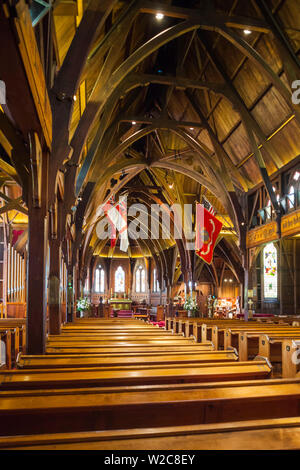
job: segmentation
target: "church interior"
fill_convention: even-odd
[[[109,450],[130,452],[137,450],[300,450],[300,8],[298,0],[13,0],[0,0],[0,450]]]

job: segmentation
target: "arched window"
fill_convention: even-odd
[[[278,277],[277,254],[276,246],[272,243],[268,243],[270,244],[266,245],[263,251],[263,258],[264,280],[264,298],[269,299],[278,299]]]
[[[121,266],[119,266],[115,272],[115,292],[125,292],[125,273]]]
[[[104,278],[105,280],[105,275],[104,270],[100,264],[95,271],[95,292],[98,293],[104,293],[105,289]]]
[[[85,280],[84,291],[84,293],[88,293],[89,291],[89,276],[87,276]]]
[[[272,210],[270,198],[267,203],[266,210],[267,219],[271,219],[271,212]]]
[[[292,184],[292,186],[290,186],[288,194],[288,209],[293,209],[295,206],[295,188]]]
[[[300,172],[296,170],[294,174],[293,175],[293,180],[297,182],[299,180],[300,176]]]
[[[159,282],[157,276],[157,270],[156,267],[153,271],[153,292],[159,292]]]
[[[136,285],[135,285],[137,294],[138,293],[144,293],[146,290],[145,270],[145,269],[140,265],[137,269],[136,271],[135,278]]]
[[[300,171],[296,170],[290,174],[288,182],[287,199],[286,197],[287,203],[287,210],[292,210],[298,207],[299,203],[300,185]]]

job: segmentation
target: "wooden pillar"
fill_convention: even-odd
[[[27,326],[26,330],[27,336],[27,354],[45,354],[46,325],[46,306],[47,302],[46,287],[46,259],[47,237],[47,220],[42,208],[30,207],[29,210],[28,236],[28,254],[27,277]]]
[[[28,196],[28,253],[27,276],[27,326],[26,330],[27,342],[27,354],[45,354],[46,330],[47,296],[46,268],[48,241],[48,221],[47,217],[48,203],[48,195],[47,191],[48,183],[48,169],[49,155],[47,150],[42,152],[38,137],[35,133],[31,141],[31,158],[33,170],[29,187]]]
[[[60,242],[57,238],[50,241],[50,262],[49,285],[49,334],[54,335],[59,335],[61,331],[61,324],[62,320],[61,315],[60,283],[60,279],[61,251]]]
[[[248,279],[249,275],[248,260],[248,250],[245,250],[243,257],[244,278],[243,287],[243,305],[242,303],[244,310],[244,320],[248,322]]]

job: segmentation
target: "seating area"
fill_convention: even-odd
[[[210,334],[214,326],[207,322],[166,318],[167,330],[141,320],[116,318],[107,320],[81,318],[63,326],[61,335],[48,335],[45,355],[28,355],[20,351],[15,369],[0,370],[0,449],[137,449],[196,449],[237,449],[260,448],[279,449],[284,447],[287,437],[293,432],[300,433],[298,413],[300,402],[300,378],[295,375],[290,379],[274,378],[272,364],[265,357],[257,356],[253,359],[241,360],[239,349],[232,346],[216,348]],[[242,334],[246,333],[248,328],[271,328],[271,326],[240,322]],[[200,329],[203,336],[197,338],[190,332]],[[229,325],[217,324],[219,333]],[[237,323],[229,321],[231,328],[238,328]],[[295,441],[291,441],[288,448],[295,448]]]
[[[291,326],[289,322],[279,321],[275,318],[274,322],[263,323],[256,321],[247,322],[230,320],[188,319],[184,319],[166,318],[166,328],[187,338],[192,337],[198,342],[212,341],[213,347],[217,351],[235,350],[239,357],[239,361],[245,361],[252,360],[258,357],[265,358],[268,362],[272,364],[272,375],[285,378],[290,378],[295,377],[299,370],[298,358],[300,354],[300,330],[299,326]]]

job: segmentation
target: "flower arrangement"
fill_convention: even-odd
[[[193,315],[194,317],[197,310],[197,304],[195,300],[190,296],[191,297],[187,297],[184,304],[184,309],[191,313],[192,317]]]
[[[90,310],[91,306],[91,304],[88,298],[86,297],[81,297],[81,298],[77,300],[77,310],[81,312],[82,314],[85,310],[86,311]]]

